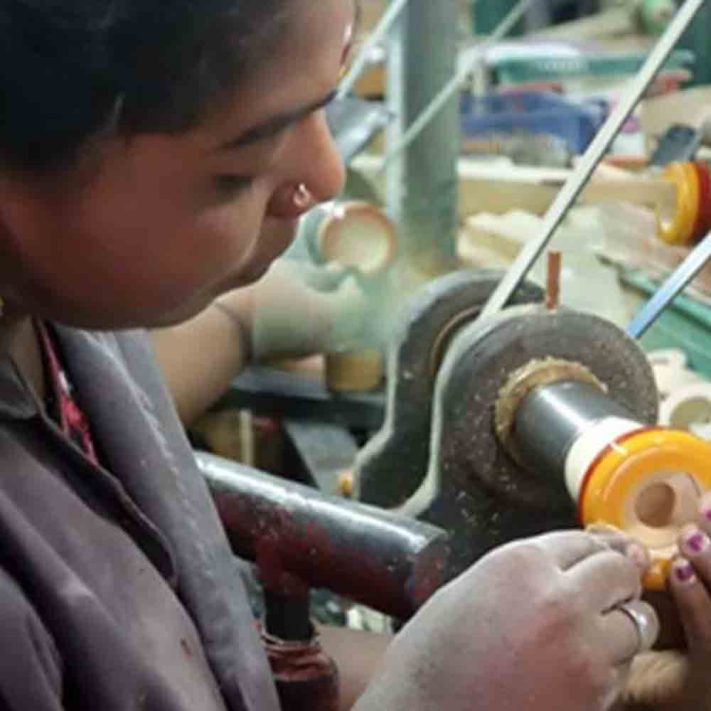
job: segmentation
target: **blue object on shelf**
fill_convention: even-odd
[[[487,136],[509,134],[552,135],[564,140],[572,152],[580,154],[586,150],[606,118],[606,110],[602,103],[576,104],[555,94],[546,92],[522,92],[509,94],[494,94],[478,97],[468,94],[463,96],[461,102],[461,120],[464,137],[480,139]]]

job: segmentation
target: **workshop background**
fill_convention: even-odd
[[[307,361],[259,364],[240,377],[218,407],[191,430],[196,446],[238,464],[233,470],[205,455],[203,463],[238,551],[247,558],[259,557],[249,545],[269,528],[284,567],[308,588],[320,588],[311,612],[279,590],[271,620],[282,637],[302,634],[307,616],[379,631],[411,613],[443,579],[510,537],[576,523],[576,502],[559,471],[576,435],[561,419],[549,420],[546,402],[523,402],[534,386],[549,385],[549,398],[592,417],[603,413],[653,429],[660,425],[690,434],[689,450],[711,438],[711,242],[711,3],[646,0],[361,0],[361,16],[351,65],[328,116],[349,170],[346,191],[335,203],[317,208],[303,220],[297,244],[285,256],[313,291],[345,303],[328,352]],[[679,524],[688,485],[697,496],[711,483],[710,461],[697,472],[693,464],[650,494],[665,499],[640,523],[657,532]],[[267,472],[275,478],[243,483],[250,494],[231,518],[228,481],[235,489],[241,466]],[[637,88],[640,96],[605,146],[599,139]],[[267,524],[244,513],[256,502],[266,510],[277,500],[282,508]],[[497,289],[521,264],[527,267],[500,292],[511,309],[495,305]],[[530,472],[530,464],[544,465],[556,480],[538,480]],[[651,318],[639,312],[653,296],[664,302]],[[439,531],[452,537],[452,554],[441,553]],[[357,501],[379,507],[374,519],[363,515]],[[555,382],[576,382],[572,393],[553,392]],[[342,500],[341,514],[333,513],[331,496]]]

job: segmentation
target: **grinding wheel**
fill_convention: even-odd
[[[453,574],[460,572],[491,548],[515,538],[575,524],[577,519],[564,482],[546,476],[546,472],[529,473],[508,456],[497,439],[494,423],[495,402],[511,374],[535,360],[551,357],[584,365],[606,387],[608,395],[643,422],[656,423],[658,397],[652,370],[641,348],[616,326],[595,316],[567,311],[549,312],[539,305],[512,308],[494,317],[471,324],[457,334],[438,373],[433,400],[431,447],[427,477],[402,510],[440,525],[453,533]]]
[[[387,369],[388,387],[385,422],[381,430],[360,453],[356,466],[359,498],[367,503],[388,507],[398,506],[410,497],[422,482],[427,469],[431,428],[432,394],[437,372],[450,342],[459,330],[476,320],[482,308],[501,279],[501,273],[493,271],[460,271],[448,275],[429,284],[409,305],[407,315],[394,338]],[[544,297],[538,287],[526,284],[519,289],[513,300],[516,304],[539,302]]]

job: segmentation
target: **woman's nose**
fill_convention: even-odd
[[[309,141],[304,143],[303,167],[304,173],[302,180],[317,202],[326,202],[338,196],[343,190],[346,179],[346,172],[344,163],[326,120],[325,110],[311,117]]]
[[[306,120],[295,141],[293,152],[289,159],[290,167],[288,174],[293,179],[281,185],[274,193],[268,207],[268,214],[274,217],[290,219],[297,218],[319,203],[328,201],[340,194],[345,183],[345,167],[326,122],[324,112],[319,112]]]

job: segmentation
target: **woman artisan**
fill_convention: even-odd
[[[353,0],[1,0],[0,19],[0,416],[0,708],[15,711],[71,709],[235,710],[270,711],[279,707],[269,671],[225,538],[145,337],[139,329],[171,325],[201,313],[196,322],[224,340],[204,341],[205,349],[240,341],[240,318],[213,304],[221,295],[259,279],[292,238],[295,222],[314,203],[339,193],[344,174],[322,115],[339,78],[353,23]],[[597,710],[613,703],[632,657],[653,638],[654,613],[641,603],[636,549],[620,539],[571,531],[520,542],[494,553],[438,594],[395,640],[376,679],[358,702],[358,709]],[[239,349],[232,349],[230,368],[239,366]]]

